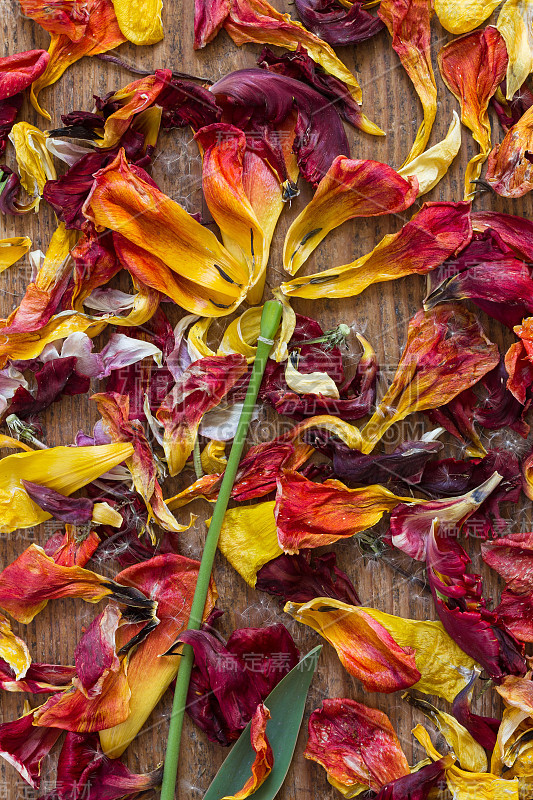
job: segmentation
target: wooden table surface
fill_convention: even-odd
[[[387,30],[356,48],[339,48],[339,56],[357,74],[363,89],[364,111],[386,131],[386,137],[371,137],[348,128],[353,157],[380,160],[398,168],[408,153],[422,117],[420,103],[391,46]],[[425,292],[425,278],[415,276],[370,287],[359,297],[344,300],[294,301],[296,311],[318,318],[325,330],[345,321],[366,336],[375,347],[382,367],[380,394],[390,381],[406,338],[408,320],[420,308]],[[368,694],[341,666],[333,649],[326,644],[309,694],[307,711],[293,762],[279,800],[341,797],[327,782],[323,768],[304,760],[307,715],[327,697],[349,697],[380,709],[390,716],[411,764],[422,754],[418,746],[413,749],[411,729],[422,716],[402,702],[399,695]],[[235,46],[224,31],[201,52],[193,52],[193,0],[165,0],[164,17],[165,40],[154,47],[137,48],[127,43],[116,51],[127,61],[149,69],[167,67],[216,80],[230,71],[254,64],[260,45]],[[436,617],[431,598],[420,579],[407,577],[382,559],[364,560],[354,539],[334,545],[339,564],[352,578],[363,603],[397,615],[420,619]],[[319,636],[285,616],[277,599],[250,589],[220,556],[214,571],[220,596],[219,606],[226,611],[219,628],[227,635],[237,627],[266,625],[283,620],[303,653],[319,642]],[[75,109],[92,109],[92,95],[115,90],[136,79],[122,69],[87,57],[70,68],[59,82],[42,93],[41,100],[52,116],[51,125],[37,115],[26,100],[19,116],[43,129],[60,126],[60,114]],[[95,615],[94,607],[79,601],[55,601],[28,626],[14,624],[14,629],[27,640],[34,661],[72,664],[74,647],[83,629]],[[192,212],[208,213],[201,194],[199,153],[188,129],[161,134],[153,171],[154,178],[165,192]],[[311,272],[346,263],[370,250],[384,235],[398,230],[415,212],[411,209],[402,214],[349,222],[327,237],[303,269]],[[186,718],[179,782],[179,798],[194,800],[202,796],[229,750],[213,744]],[[50,445],[69,444],[78,430],[90,431],[98,416],[88,395],[62,399],[43,414],[44,441]],[[168,692],[124,757],[134,771],[150,770],[163,760],[171,698]],[[0,0],[3,39],[1,55],[48,46],[48,34],[21,14],[17,0]],[[55,224],[54,212],[43,202],[39,215],[0,218],[0,237],[30,235],[34,248],[45,251]],[[459,104],[441,82],[436,63],[437,50],[451,38],[433,18],[433,60],[438,86],[438,112],[430,144],[441,140]],[[462,200],[464,168],[476,148],[467,129],[463,129],[463,146],[449,173],[424,200]],[[266,286],[275,288],[283,279],[281,252],[285,230],[312,195],[304,186],[300,195],[283,213],[274,238]],[[60,525],[52,523],[11,534],[0,539],[0,564],[8,564],[32,542],[42,544]],[[32,274],[28,257],[0,276],[3,317],[16,307]],[[0,763],[0,800],[16,800],[37,796],[2,759]],[[197,557],[201,553],[207,504],[199,500],[193,509],[201,516],[192,530],[182,535],[182,554]],[[484,194],[475,201],[476,209],[493,209],[529,216],[531,200],[506,201]],[[414,417],[393,432],[386,442],[391,446],[405,438],[416,438],[431,427],[426,419]],[[497,603],[499,584],[480,559],[478,543],[472,542],[473,569],[485,575],[486,594]],[[25,695],[2,693],[2,722],[21,715]],[[502,347],[509,345],[513,337],[498,324],[480,313],[487,334]],[[492,437],[490,442],[521,452],[528,447],[516,434],[505,431]],[[508,510],[515,531],[529,525],[528,504]],[[479,713],[500,712],[492,692],[486,692],[474,708]],[[265,439],[272,435],[272,416],[263,414],[255,427],[255,436]],[[43,763],[43,794],[54,776],[54,757]],[[96,560],[89,565],[111,576],[117,571],[113,563]],[[359,352],[353,336],[347,361],[356,364]],[[493,112],[493,142],[503,137]],[[450,441],[447,454],[459,457],[462,449]],[[10,144],[4,160],[13,167],[14,153]],[[168,315],[174,324],[182,313],[175,306]],[[165,496],[172,494],[173,482],[165,483]],[[408,558],[400,565],[414,571]],[[283,9],[295,13],[289,4]]]

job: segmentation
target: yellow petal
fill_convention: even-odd
[[[13,238],[0,239],[0,273],[4,271],[15,263],[28,252],[32,245],[31,239],[27,237],[11,237]]]
[[[519,784],[517,779],[506,780],[489,773],[480,773],[468,772],[453,765],[445,770],[448,788],[455,800],[519,800]],[[413,731],[413,735],[423,746],[430,757],[435,761],[442,757],[434,747],[427,731],[423,726],[417,725]]]
[[[385,627],[401,647],[412,647],[415,651],[415,660],[422,677],[412,688],[427,694],[437,695],[451,703],[457,695],[468,683],[473,669],[476,665],[475,661],[463,652],[447,633],[440,622],[434,621],[405,619],[371,608],[363,609]]]
[[[484,749],[473,737],[464,726],[459,723],[452,715],[438,709],[428,702],[407,694],[403,697],[412,705],[423,712],[436,726],[448,743],[462,768],[472,772],[487,772],[488,768],[487,756]]]
[[[123,522],[122,515],[106,502],[100,502],[94,504],[93,508],[92,521],[99,524],[109,525],[113,527],[120,528]]]
[[[488,18],[501,2],[503,0],[458,0],[435,0],[434,9],[441,24],[448,32],[456,34],[461,34],[469,32],[480,25]]]
[[[57,176],[54,164],[51,155],[46,147],[47,134],[26,122],[19,122],[13,126],[9,138],[15,148],[15,153],[22,186],[32,198],[41,198],[46,180],[55,180]],[[39,201],[35,205],[35,212],[39,210]]]
[[[403,177],[415,176],[419,181],[418,197],[432,190],[447,172],[451,164],[461,147],[461,126],[458,114],[454,109],[452,122],[444,139],[398,170],[399,174]]]
[[[263,306],[250,308],[228,325],[225,331],[216,355],[223,355],[233,353],[239,353],[247,358],[248,363],[253,363],[257,349],[256,345],[260,332],[260,321]],[[287,345],[293,334],[296,322],[296,317],[287,298],[275,289],[272,294],[283,304],[282,321],[274,340],[275,344],[271,357],[279,362],[285,360],[287,356]],[[194,342],[191,346],[199,352],[201,346]]]
[[[58,447],[9,455],[1,460],[0,479],[0,532],[8,533],[19,528],[31,527],[51,518],[50,514],[46,513],[31,501],[23,486],[22,480],[27,480],[52,489],[67,496],[96,479],[131,455],[134,448],[129,444],[112,444],[92,447]]]
[[[187,339],[187,345],[190,356],[192,360],[197,360],[201,358],[215,356],[216,354],[207,343],[207,336],[213,320],[212,318],[202,317],[195,323],[190,328]]]
[[[289,356],[285,370],[285,380],[289,388],[298,394],[306,394],[308,393],[338,399],[340,398],[338,387],[332,379],[327,373],[317,371],[310,373],[299,373],[293,362],[293,358]]]
[[[32,452],[32,448],[23,442],[19,440],[3,434],[0,434],[0,448],[13,449],[19,449],[23,450],[27,452]]]
[[[533,70],[533,0],[506,0],[500,12],[496,26],[505,40],[508,54],[508,62],[506,78],[506,99],[511,99],[527,79]]]
[[[25,677],[27,671],[31,664],[31,658],[29,651],[25,642],[13,633],[9,620],[0,613],[0,658],[7,662],[15,673],[15,679],[19,680]]]
[[[322,415],[306,419],[293,428],[290,433],[293,440],[299,437],[308,430],[315,428],[325,429],[342,439],[351,449],[361,449],[363,442],[361,434],[358,428],[336,417],[329,415]]]
[[[163,5],[162,0],[112,0],[119,27],[123,35],[132,43],[138,45],[152,45],[162,40],[164,36],[161,15]]]
[[[227,465],[227,458],[225,454],[225,447],[226,443],[222,441],[211,440],[205,447],[201,454],[201,463],[204,473],[209,474],[218,474],[223,472]]]
[[[263,565],[284,553],[278,544],[276,524],[274,516],[275,501],[270,501],[251,506],[241,506],[228,510],[225,515],[219,541],[218,548],[229,562],[250,586],[254,587],[257,579],[257,573]]]

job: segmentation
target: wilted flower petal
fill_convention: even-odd
[[[468,33],[485,21],[503,0],[461,0],[460,5],[453,0],[435,0],[435,12],[442,26],[451,33],[456,34],[461,34]]]
[[[341,662],[348,672],[362,682],[366,690],[389,693],[412,686],[420,680],[421,674],[416,666],[414,650],[410,647],[401,647],[383,625],[372,617],[365,608],[349,605],[340,601],[328,598],[316,598],[305,604],[289,602],[283,609],[296,620],[307,625],[324,637],[336,650]]]
[[[378,14],[385,23],[392,38],[392,45],[409,77],[420,99],[423,108],[424,118],[405,163],[406,165],[424,151],[430,136],[437,109],[437,92],[431,60],[431,33],[430,24],[433,13],[433,3],[429,0],[382,0],[379,7]]]
[[[200,359],[191,365],[164,400],[155,415],[164,428],[164,447],[170,475],[176,475],[182,470],[193,449],[201,419],[205,413],[219,404],[221,400],[244,374],[247,370],[247,362],[243,356],[238,354],[229,356]]]
[[[31,659],[28,648],[25,642],[13,633],[8,619],[0,613],[0,658],[9,665],[13,671],[15,680],[19,680],[25,677],[31,664]]]
[[[32,104],[38,112],[50,120],[50,115],[39,105],[38,96],[42,89],[55,83],[63,74],[69,66],[85,56],[92,56],[113,49],[124,42],[125,38],[119,28],[113,6],[112,0],[87,0],[88,23],[79,41],[72,41],[65,32],[57,33],[52,33],[52,38],[48,53],[50,59],[44,73],[32,84],[30,97]]]
[[[140,46],[154,44],[162,40],[164,36],[161,17],[161,13],[163,4],[162,0],[142,0],[142,2],[132,4],[126,0],[114,0],[113,4],[119,27],[124,36],[132,43]]]
[[[385,512],[390,511],[400,503],[412,498],[399,497],[380,485],[375,485],[357,489],[348,489],[341,481],[329,480],[321,484],[315,483],[296,472],[285,471],[282,477],[278,478],[275,515],[280,546],[288,553],[298,552],[300,548],[316,547],[331,544],[341,539],[353,536],[375,525],[382,517]]]
[[[15,768],[26,782],[35,789],[39,789],[40,781],[41,761],[52,749],[62,732],[59,728],[41,728],[34,725],[34,711],[30,711],[23,716],[11,722],[6,722],[0,725],[0,756]]]
[[[371,38],[383,28],[384,24],[379,18],[369,13],[360,0],[356,0],[349,8],[343,5],[337,0],[296,0],[295,5],[299,16],[306,28],[333,46],[353,45]]]
[[[329,232],[351,218],[375,216],[403,211],[414,203],[418,190],[418,182],[410,178],[404,179],[391,167],[376,161],[351,159],[344,156],[337,156],[319,185],[312,200],[291,225],[285,237],[283,260],[285,269],[293,276]]]
[[[481,151],[469,161],[465,175],[465,198],[471,197],[476,188],[473,182],[479,178],[482,166],[490,151],[491,129],[488,114],[489,101],[504,78],[508,62],[507,50],[504,39],[495,27],[489,26],[482,30],[471,33],[454,40],[443,47],[438,54],[439,69],[445,83],[461,104],[461,121],[472,131],[474,139],[479,145]]]
[[[304,757],[317,762],[326,769],[329,782],[339,789],[345,797],[355,797],[355,789],[378,791],[383,785],[409,774],[409,765],[389,719],[386,714],[350,699],[333,698],[324,700],[320,708],[312,712],[308,725],[309,736]]]
[[[15,148],[15,152],[22,185],[31,198],[41,198],[44,188],[47,181],[56,179],[56,170],[51,156],[46,147],[46,134],[35,127],[26,122],[19,122],[13,126],[9,138]],[[35,206],[35,212],[39,210],[39,202]]]
[[[48,0],[45,6],[38,0],[19,0],[22,13],[39,24],[45,30],[52,34],[64,34],[73,42],[77,42],[83,37],[89,21],[89,14],[85,0]]]
[[[257,706],[251,721],[250,735],[252,747],[256,754],[251,769],[252,774],[241,789],[231,796],[226,796],[221,800],[241,800],[247,798],[257,790],[271,773],[274,763],[274,756],[266,734],[267,723],[271,716],[267,707],[262,703]]]
[[[470,733],[473,737],[481,746],[487,750],[492,751],[496,743],[496,739],[501,720],[495,718],[483,717],[472,712],[471,707],[474,685],[480,674],[481,668],[475,668],[472,673],[472,677],[466,687],[459,692],[453,703],[452,711],[453,715]]]
[[[353,605],[359,605],[360,601],[353,585],[347,575],[336,566],[336,553],[330,552],[312,558],[310,550],[304,554],[293,555],[283,554],[264,565],[258,572],[255,588],[288,601],[305,603],[316,597],[331,597]]]
[[[0,58],[0,102],[10,98],[24,91],[34,81],[40,77],[45,70],[49,61],[49,54],[43,50],[32,50]]]
[[[415,559],[421,561],[425,560],[427,541],[431,531],[433,520],[438,517],[442,529],[449,536],[457,537],[466,520],[476,511],[502,480],[502,476],[495,472],[487,481],[464,495],[458,497],[422,502],[418,505],[403,504],[396,507],[391,514],[389,531],[392,539],[392,544]]]
[[[533,146],[533,106],[510,128],[502,142],[493,148],[488,158],[486,177],[486,181],[498,195],[511,198],[520,198],[533,188],[532,163],[530,159]]]
[[[433,189],[445,175],[461,147],[461,124],[456,111],[454,109],[451,123],[445,138],[408,162],[398,170],[398,174],[407,179],[415,177],[418,181],[418,196],[422,196]]]
[[[512,99],[526,81],[533,70],[533,38],[531,29],[533,17],[533,3],[529,0],[506,0],[500,11],[496,25],[497,28],[505,40],[509,59],[506,77],[506,96],[508,100]]]
[[[13,238],[0,239],[0,273],[4,271],[14,264],[28,252],[32,245],[31,240],[27,237],[11,237]]]
[[[320,273],[295,279],[281,285],[281,291],[289,297],[318,298],[339,298],[355,296],[374,283],[393,280],[411,274],[425,274],[438,266],[469,242],[471,235],[471,227],[468,203],[426,203],[419,212],[395,234],[389,234],[382,239],[371,252],[346,265],[326,270]]]

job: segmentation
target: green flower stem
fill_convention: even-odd
[[[279,326],[283,306],[277,301],[267,301],[263,309],[260,328],[260,337],[249,385],[212,518],[206,538],[188,624],[188,629],[198,630],[201,625],[209,587],[212,569],[222,525],[229,501],[262,379],[272,347],[272,342]],[[161,794],[161,800],[174,800],[182,730],[188,690],[193,663],[193,651],[191,645],[183,645],[183,649],[177,678],[170,723]]]

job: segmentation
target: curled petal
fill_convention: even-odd
[[[54,728],[39,728],[34,725],[34,710],[17,719],[0,725],[0,756],[15,768],[26,782],[35,789],[39,789],[41,765],[42,760],[51,750],[61,734],[61,730]]]
[[[386,235],[371,252],[346,265],[326,270],[320,273],[295,279],[281,285],[281,290],[288,296],[308,298],[338,298],[355,296],[374,283],[393,280],[411,274],[425,274],[438,266],[469,242],[471,235],[471,225],[469,215],[469,203],[427,203],[398,233]]]
[[[400,360],[396,374],[390,387],[373,416],[362,431],[363,440],[362,453],[369,453],[392,424],[403,419],[410,413],[439,407],[479,381],[484,375],[499,364],[499,348],[487,339],[475,317],[461,307],[456,306],[439,306],[430,312],[419,312],[409,323],[407,343]]]
[[[74,525],[66,523],[64,535],[58,532],[47,541],[44,547],[46,555],[52,557],[56,564],[64,566],[85,566],[94,554],[99,545],[101,540],[94,530],[89,532],[85,537],[80,537],[80,530]]]
[[[137,734],[177,674],[180,658],[164,656],[187,625],[198,574],[199,562],[169,552],[132,566],[117,575],[115,580],[123,586],[150,598],[150,602],[157,605],[157,618],[159,622],[147,636],[131,651],[127,668],[127,681],[130,688],[129,715],[123,723],[100,732],[100,739],[103,751],[111,758],[119,757]],[[144,627],[144,623],[119,627],[116,637],[117,652],[133,647]],[[211,583],[204,613],[205,618],[210,613],[216,600],[216,588]]]
[[[333,46],[340,46],[354,44],[367,40],[376,34],[384,27],[384,23],[377,17],[369,13],[361,2],[357,0],[349,7],[344,6],[337,0],[296,0],[295,5],[299,16],[306,28]]]
[[[43,50],[32,50],[0,58],[0,102],[12,97],[22,92],[31,85],[33,81],[39,78],[45,70],[49,61],[49,54]]]
[[[164,36],[161,15],[163,4],[162,0],[143,0],[143,2],[131,4],[125,0],[114,0],[113,4],[119,27],[123,35],[131,42],[136,45],[152,45],[162,40]]]
[[[42,196],[46,181],[56,179],[56,170],[51,156],[46,147],[46,136],[43,132],[26,122],[19,122],[14,125],[8,138],[13,143],[22,185],[28,194],[33,198]],[[35,204],[35,211],[39,209],[39,204]]]
[[[349,699],[334,698],[324,700],[320,708],[312,712],[308,722],[309,738],[304,754],[306,758],[317,762],[326,769],[330,783],[339,788],[346,797],[355,796],[353,790],[359,786],[377,792],[383,785],[409,774],[409,765],[389,719],[385,713]]]
[[[400,505],[391,513],[390,530],[393,545],[417,560],[423,561],[426,557],[426,546],[434,518],[438,518],[442,529],[449,536],[457,536],[467,519],[478,510],[481,505],[493,491],[502,482],[502,476],[495,472],[486,482],[462,496],[432,501],[413,506],[409,505]]]
[[[407,498],[400,498],[379,484],[358,489],[349,489],[339,481],[329,480],[322,484],[314,483],[298,473],[286,471],[282,477],[278,479],[278,485],[275,512],[279,544],[286,552],[293,553],[302,548],[327,545],[344,538],[353,536],[375,525],[382,517],[385,512],[390,511]]]
[[[89,21],[89,12],[87,8],[87,3],[82,0],[48,0],[45,6],[38,0],[19,0],[21,10],[25,16],[35,21],[45,30],[52,34],[64,34],[73,42],[77,42],[83,37]]]
[[[422,196],[433,189],[445,175],[461,147],[461,124],[456,111],[454,109],[452,121],[445,138],[406,163],[397,173],[406,179],[416,177],[418,184],[418,196]]]
[[[432,796],[433,791],[445,776],[445,769],[453,763],[453,756],[449,754],[441,759],[426,765],[403,777],[399,778],[383,787],[375,796],[374,800],[427,800]]]
[[[247,362],[243,356],[237,354],[228,356],[201,359],[195,362],[184,372],[182,377],[163,402],[156,415],[164,428],[164,448],[171,475],[175,475],[182,470],[193,449],[200,421],[205,413],[219,404],[221,400],[244,374],[247,370]]]
[[[221,800],[243,800],[255,792],[264,782],[271,772],[274,762],[274,756],[266,734],[267,723],[271,716],[267,707],[262,702],[257,708],[251,720],[250,734],[252,747],[255,752],[255,758],[251,768],[252,775],[246,782],[241,790],[237,791],[234,795],[225,797]]]
[[[87,697],[91,698],[101,693],[105,679],[111,671],[117,672],[120,667],[119,659],[116,653],[115,642],[116,631],[121,621],[121,614],[117,606],[109,603],[105,610],[93,620],[84,633],[77,646],[75,652],[76,677],[75,684]]]
[[[114,444],[95,447],[59,447],[11,455],[2,459],[2,468],[0,482],[0,530],[7,532],[24,527],[30,527],[51,518],[51,514],[44,511],[33,503],[24,487],[23,481],[27,480],[59,492],[68,496],[97,478],[120,463],[133,452],[130,444]]]
[[[131,472],[135,488],[145,502],[148,512],[147,526],[149,531],[152,517],[163,529],[177,533],[186,530],[189,526],[180,525],[169,510],[163,499],[162,489],[157,478],[157,466],[142,424],[137,420],[129,420],[129,400],[128,396],[111,393],[100,393],[93,396],[104,422],[105,430],[115,443],[131,443],[133,450],[132,455],[125,460],[126,465]]]
[[[380,4],[378,14],[385,23],[392,37],[392,45],[409,77],[420,99],[423,108],[424,118],[405,163],[407,164],[423,152],[429,139],[437,110],[437,92],[431,60],[431,36],[430,23],[433,12],[433,3],[428,0],[383,0]]]
[[[46,118],[51,119],[50,115],[39,105],[38,97],[43,88],[50,86],[60,78],[68,67],[85,56],[93,56],[113,49],[124,42],[125,38],[119,28],[113,6],[112,0],[88,0],[87,7],[89,18],[86,29],[80,39],[74,42],[63,32],[59,33],[52,33],[52,38],[49,50],[49,61],[43,74],[32,84],[30,98],[35,110]]]
[[[0,657],[13,671],[15,680],[19,680],[25,677],[31,664],[31,658],[26,643],[20,638],[13,633],[8,619],[0,614]]]
[[[525,532],[523,533],[515,533],[490,541],[482,543],[481,547],[483,559],[488,565],[502,576],[510,590],[519,594],[525,594],[533,592],[533,533]]]
[[[531,153],[533,145],[533,106],[508,130],[502,143],[494,147],[489,156],[487,166],[486,181],[497,194],[504,197],[517,198],[521,197],[533,188]]]
[[[143,774],[133,774],[121,761],[108,759],[101,751],[97,734],[78,734],[68,732],[58,759],[57,774],[57,788],[60,793],[57,800],[64,800],[78,791],[85,800],[121,800],[126,797],[131,798],[159,786],[162,778],[162,768]]]
[[[355,160],[339,155],[334,161],[319,185],[312,200],[292,224],[286,236],[283,256],[284,268],[294,275],[329,232],[344,222],[355,217],[377,216],[390,213],[399,213],[413,204],[418,191],[418,182],[412,178],[404,179],[388,165],[368,160]]]
[[[529,0],[506,0],[499,14],[496,26],[505,41],[509,58],[506,77],[506,97],[510,101],[524,84],[533,70],[533,37],[532,33],[533,3]]]
[[[452,712],[457,721],[463,725],[470,733],[477,742],[486,750],[492,751],[496,743],[496,739],[501,720],[495,718],[483,717],[473,713],[471,707],[474,685],[480,674],[480,668],[475,668],[468,684],[457,696],[453,702]]]
[[[70,684],[76,673],[75,667],[35,663],[31,664],[24,678],[17,680],[13,669],[4,661],[0,661],[0,685],[3,690],[11,692],[26,692],[34,694],[46,693],[46,694],[58,692]]]
[[[389,693],[414,685],[420,680],[421,675],[416,666],[413,648],[399,646],[383,625],[378,622],[364,609],[327,598],[316,598],[305,604],[288,602],[283,609],[296,620],[307,625],[324,637],[336,650],[341,662],[348,672],[362,682],[366,690]]]
[[[123,150],[114,162],[97,173],[90,195],[84,206],[84,213],[94,224],[108,227],[117,232],[113,240],[121,258],[130,272],[145,283],[169,296],[189,311],[211,316],[227,315],[241,300],[248,273],[219,243],[214,234],[207,230],[176,203],[142,178],[136,170],[128,164]],[[149,240],[150,248],[146,251],[145,246]]]
[[[7,145],[8,137],[22,104],[24,94],[20,93],[6,100],[0,100],[0,156],[5,152]],[[7,195],[10,194],[8,184],[10,179],[11,171],[4,165],[0,167],[0,210],[4,213],[21,213],[21,210],[13,206],[11,199],[7,200]]]
[[[461,104],[461,120],[472,132],[474,139],[480,147],[480,152],[469,161],[465,176],[465,198],[470,198],[475,190],[474,181],[479,178],[482,166],[490,151],[491,129],[488,114],[489,101],[504,78],[507,69],[508,57],[504,39],[496,28],[489,26],[484,29],[461,37],[444,46],[438,54],[439,69],[445,83]]]
[[[435,0],[435,12],[442,26],[451,33],[456,34],[461,34],[468,33],[483,23],[492,13],[503,0],[464,0],[460,5],[452,0]]]
[[[30,250],[31,246],[31,240],[27,237],[12,237],[14,238],[0,239],[0,273],[4,271],[14,264]]]
[[[283,554],[264,565],[258,572],[255,587],[272,595],[281,597],[286,601],[305,603],[316,597],[331,597],[353,605],[359,605],[360,601],[353,585],[347,575],[336,566],[336,553],[330,552],[311,558],[310,553],[294,555]]]

